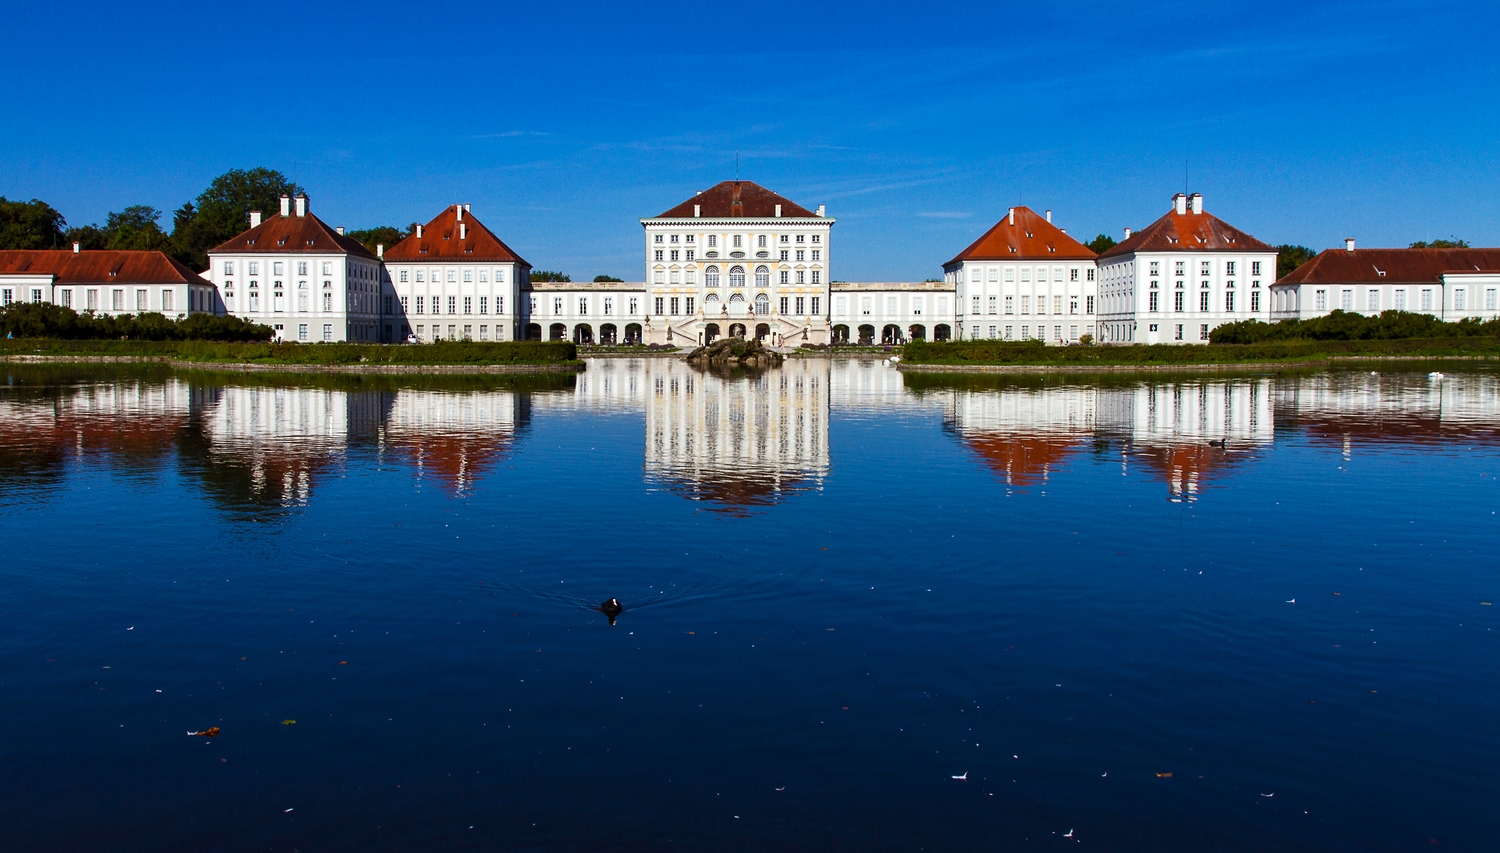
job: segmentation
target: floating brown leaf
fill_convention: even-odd
[[[216,726],[204,730],[187,732],[187,736],[197,736],[211,738],[218,736],[220,732],[220,728]]]

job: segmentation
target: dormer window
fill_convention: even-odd
[[[1378,277],[1384,277],[1387,272],[1377,267],[1375,267],[1376,272]]]
[[[287,242],[288,238],[284,237],[278,240],[278,245],[284,246]]]
[[[1029,231],[1025,231],[1025,236],[1029,239],[1034,237],[1033,233]]]
[[[1055,247],[1050,245],[1047,248],[1049,253],[1055,253],[1056,251]]]

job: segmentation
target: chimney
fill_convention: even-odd
[[[464,203],[463,206],[463,210],[466,212],[470,211],[471,205],[468,203]]]
[[[1345,238],[1344,242],[1345,246],[1345,251],[1352,252],[1355,250],[1355,238]]]
[[[280,197],[280,214],[282,217],[286,217],[290,215],[290,197],[285,195]]]
[[[73,242],[73,254],[79,254],[81,250],[81,242]]]
[[[299,217],[304,217],[308,211],[308,200],[306,196],[300,193],[296,200],[296,215]]]
[[[1175,212],[1180,215],[1187,213],[1187,195],[1182,193],[1173,195],[1173,201]]]
[[[457,222],[462,222],[463,218],[464,210],[464,206],[461,204],[455,204],[456,212]]]
[[[1014,207],[1009,208],[1008,217],[1008,223],[1010,226],[1014,226],[1015,220]]]
[[[336,232],[342,237],[345,233],[345,229],[342,225],[336,228]]]
[[[1050,223],[1052,222],[1052,212],[1049,208],[1045,212],[1045,217],[1047,222]]]
[[[383,259],[384,244],[377,244],[376,253],[378,258]]]
[[[1191,209],[1193,214],[1203,214],[1203,196],[1199,193],[1193,193],[1191,196]]]
[[[423,235],[423,230],[424,226],[420,225],[416,225],[416,236],[420,239]]]
[[[820,204],[817,209],[817,217],[825,217],[825,205]]]
[[[467,223],[460,223],[460,240],[466,240],[466,233]]]
[[[699,218],[701,215],[701,205],[695,204],[694,207],[694,218]]]
[[[1127,240],[1131,237],[1131,228],[1127,227],[1124,230],[1124,239]]]
[[[252,229],[260,226],[262,219],[262,213],[258,210],[249,211],[249,222]]]
[[[782,205],[778,204],[775,207],[775,217],[779,219],[782,215]]]

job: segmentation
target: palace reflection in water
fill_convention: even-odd
[[[1284,432],[1350,455],[1363,443],[1494,442],[1500,431],[1500,381],[1490,372],[1455,373],[1439,381],[1420,373],[1329,372],[1272,376],[1173,378],[939,377],[903,374],[876,360],[793,359],[765,373],[723,376],[702,372],[672,358],[592,360],[585,374],[506,383],[483,377],[409,380],[336,378],[308,385],[246,377],[147,370],[96,373],[13,367],[0,401],[0,494],[42,489],[62,478],[70,465],[99,457],[121,470],[151,477],[171,460],[227,510],[284,511],[309,503],[321,480],[358,450],[457,495],[472,489],[514,451],[534,418],[548,412],[610,411],[642,416],[644,480],[717,510],[741,512],[823,487],[835,469],[829,419],[842,413],[878,418],[904,412],[934,418],[1009,488],[1041,487],[1085,453],[1161,481],[1170,500],[1194,500],[1204,486],[1255,460]]]

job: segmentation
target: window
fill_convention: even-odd
[[[408,283],[408,270],[404,269],[401,269],[398,274],[399,280],[402,283]]]
[[[1488,288],[1485,293],[1485,310],[1496,310],[1497,306],[1497,290],[1494,288]]]
[[[638,314],[638,299],[635,297],[630,297],[628,303],[628,311],[631,316]]]
[[[716,288],[720,286],[720,274],[717,266],[709,266],[705,272],[705,286],[709,288]]]
[[[298,324],[298,341],[308,341],[308,324]]]
[[[415,270],[415,281],[420,283],[425,281],[425,273],[422,269]]]
[[[1225,311],[1232,312],[1235,310],[1235,291],[1230,290],[1225,292]]]
[[[1228,261],[1226,264],[1226,276],[1232,276],[1236,275],[1236,261]]]
[[[479,299],[479,314],[483,315],[487,313],[487,297],[481,296]]]
[[[800,285],[805,283],[805,277],[806,273],[802,270],[796,270],[796,283]]]
[[[820,313],[820,297],[812,297],[811,302],[812,314],[816,315]]]
[[[1086,271],[1086,280],[1090,282],[1095,281],[1095,269],[1091,268]]]
[[[1174,293],[1174,311],[1181,312],[1185,310],[1184,308],[1185,294],[1183,291],[1179,290]]]
[[[1210,340],[1209,325],[1207,324],[1200,324],[1200,340],[1206,341]]]
[[[660,234],[656,234],[654,237],[654,242],[659,244],[664,242],[664,235]]]
[[[484,283],[488,282],[488,270],[480,270],[478,274],[478,278],[479,282]],[[485,327],[481,327],[481,331],[482,333]]]
[[[756,268],[755,277],[755,283],[757,287],[769,287],[769,269],[763,265]]]
[[[779,312],[785,314],[789,312],[789,297],[782,296],[779,301]],[[839,303],[842,311],[843,301],[842,296]]]
[[[997,297],[991,294],[988,298],[988,314],[997,314]]]
[[[654,300],[654,313],[661,316],[664,312],[664,298],[660,297],[656,297]]]
[[[250,261],[248,264],[248,275],[259,275],[259,263],[255,261]]]
[[[669,242],[675,244],[679,242],[679,235],[675,234],[671,234],[669,238]]]
[[[1406,291],[1403,289],[1398,289],[1394,292],[1393,307],[1396,310],[1406,310]]]
[[[1159,311],[1158,302],[1159,291],[1149,291],[1148,296],[1149,304],[1148,311],[1153,312]]]
[[[415,297],[415,314],[421,314],[424,312],[424,297],[420,295]]]
[[[1380,311],[1380,290],[1371,288],[1367,291],[1367,311],[1377,313]]]
[[[297,275],[304,276],[308,274],[308,263],[304,261],[299,261],[297,264]]]
[[[670,251],[670,261],[676,262],[680,260],[680,250],[674,249]]]
[[[485,341],[488,339],[488,325],[480,325],[478,328],[478,340]]]
[[[1077,296],[1072,296],[1069,300],[1069,314],[1077,314],[1079,305]]]
[[[148,291],[144,289],[138,289],[136,292],[136,311],[146,311],[148,308]]]
[[[978,316],[981,312],[980,307],[981,297],[976,295],[972,297],[972,309],[971,313]],[[863,313],[869,313],[867,311]]]
[[[1327,291],[1323,289],[1319,289],[1315,291],[1315,310],[1319,311],[1323,311],[1327,310]]]
[[[1202,261],[1200,264],[1200,275],[1203,277],[1207,277],[1211,275],[1211,264],[1207,261]]]
[[[1063,314],[1063,296],[1058,295],[1054,297],[1053,303],[1054,301],[1053,313],[1058,314]]]
[[[332,302],[332,293],[323,293],[323,311],[333,311]]]
[[[1025,315],[1030,313],[1030,296],[1026,295],[1022,295],[1020,298],[1020,313]],[[978,313],[977,310],[973,313]]]
[[[273,275],[284,275],[284,262],[274,262],[272,265],[272,271]]]
[[[815,244],[820,243],[820,235],[814,234],[811,238],[811,242]]]
[[[1432,296],[1433,292],[1431,289],[1424,289],[1421,291],[1420,306],[1421,310],[1426,311],[1432,310],[1433,306],[1433,300]]]
[[[923,309],[923,298],[919,296],[915,296],[911,298],[911,313],[915,316],[921,316]]]
[[[796,260],[800,262],[801,261],[805,261],[805,250],[800,249],[796,251]]]
[[[71,308],[73,304],[71,289],[65,289],[60,291],[61,302],[62,306]]]
[[[798,234],[795,238],[795,242],[800,244],[804,242],[804,235]]]
[[[1014,327],[1010,325],[1006,325],[1004,328],[1004,340],[1012,340],[1013,331]]]
[[[872,297],[865,296],[860,299],[861,315],[870,315],[872,312],[873,301]],[[979,314],[978,301],[978,297],[974,297],[974,303],[975,307],[973,313]]]
[[[1353,309],[1353,293],[1352,289],[1343,289],[1341,292],[1340,307],[1342,310],[1349,311]]]
[[[741,288],[745,286],[745,272],[743,267],[737,266],[733,266],[729,273],[729,286],[733,288]]]
[[[663,250],[654,250],[654,261],[662,261],[664,258],[664,254]]]
[[[1250,309],[1251,313],[1260,311],[1260,291],[1252,291],[1250,298]]]
[[[742,248],[742,235],[737,234],[732,237],[733,244],[733,248]]]
[[[716,235],[708,235],[707,244],[709,248],[715,248],[717,245],[717,239]]]
[[[88,289],[86,292],[86,310],[93,311],[98,310],[99,306],[99,291],[96,289]],[[10,300],[8,292],[5,297],[5,303],[9,304]]]
[[[563,314],[563,297],[554,297],[553,302],[553,315],[559,315]]]
[[[1185,275],[1185,261],[1176,261],[1175,264],[1174,271],[1176,276],[1180,277]]]
[[[757,244],[758,248],[766,248],[767,244],[767,239],[765,235],[761,235],[757,237]]]
[[[755,313],[759,315],[768,315],[770,312],[770,303],[769,298],[766,294],[762,293],[756,296],[755,303]]]
[[[1184,340],[1184,324],[1175,324],[1175,335],[1174,339],[1180,341]]]
[[[322,263],[321,270],[322,275],[332,275],[332,266],[331,262],[326,261]]]
[[[332,324],[324,324],[323,329],[323,340],[329,342],[333,341],[333,328]]]
[[[1253,276],[1257,276],[1261,274],[1261,261],[1252,261],[1251,269],[1251,273]]]
[[[465,296],[463,301],[464,313],[465,315],[469,315],[473,313],[472,309],[473,307],[473,298],[471,297]]]
[[[1210,291],[1205,290],[1200,291],[1199,310],[1202,312],[1206,312],[1210,310]]]
[[[811,283],[815,285],[820,284],[820,278],[821,274],[820,270],[811,270]]]
[[[1026,340],[1030,339],[1030,325],[1021,325],[1021,339]],[[974,337],[977,337],[977,328]]]
[[[1095,296],[1086,296],[1086,302],[1085,313],[1091,315],[1095,313]]]
[[[1079,278],[1079,270],[1076,268],[1071,268],[1069,271],[1069,280],[1072,282],[1077,282]]]
[[[992,325],[988,327],[988,333],[987,338],[993,339],[997,337],[997,326]]]
[[[1454,309],[1459,311],[1466,310],[1466,293],[1464,288],[1457,288],[1454,290],[1453,303]]]
[[[603,314],[607,316],[613,314],[613,297],[605,296],[603,299]]]
[[[693,261],[695,257],[695,251],[692,249],[686,249],[686,261]],[[692,275],[692,271],[690,269],[689,273],[690,277]]]
[[[1004,313],[1009,315],[1014,313],[1014,297],[1009,295],[1004,298]]]
[[[802,315],[805,313],[805,297],[795,297],[795,314]]]
[[[779,277],[779,283],[783,285],[789,284],[789,279],[790,273],[786,270],[781,270]]]
[[[471,340],[473,336],[473,329],[472,325],[463,325],[463,340]]]

